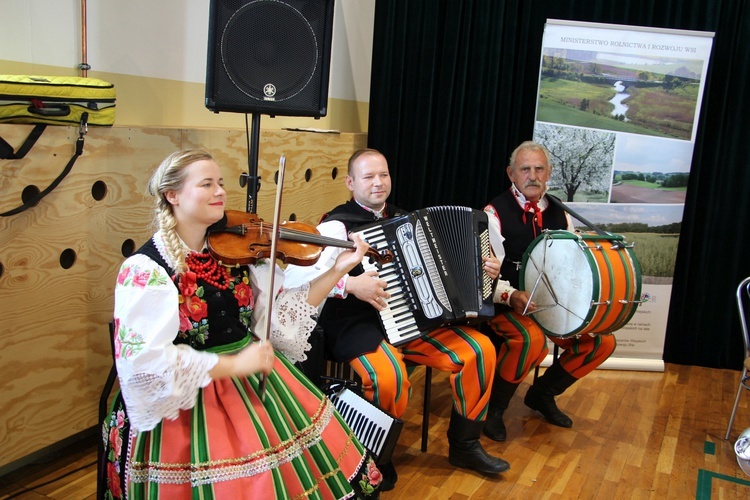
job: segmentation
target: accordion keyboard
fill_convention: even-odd
[[[376,463],[381,464],[390,460],[395,446],[403,426],[403,422],[389,415],[356,393],[347,388],[343,389],[328,396],[345,421],[359,440],[376,458]]]
[[[410,293],[410,289],[404,285],[402,274],[399,269],[401,263],[395,259],[388,263],[378,264],[367,259],[363,264],[365,271],[374,271],[378,273],[378,278],[387,282],[386,291],[392,295],[386,300],[386,308],[379,313],[389,341],[392,345],[397,346],[418,337],[422,334],[417,325],[414,314],[415,308],[415,297]],[[361,236],[373,247],[379,249],[388,247],[385,234],[382,226],[375,226],[361,232]]]

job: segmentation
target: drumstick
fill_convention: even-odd
[[[590,228],[600,235],[607,236],[612,234],[601,229],[597,226],[589,221],[569,207],[564,204],[561,200],[554,196],[548,193],[547,196],[551,202],[564,210],[577,219],[582,222]]]

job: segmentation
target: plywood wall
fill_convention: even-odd
[[[245,130],[198,130],[142,128],[89,128],[83,154],[60,185],[36,206],[18,215],[0,218],[0,415],[0,468],[97,424],[98,399],[111,364],[107,326],[112,314],[115,276],[125,249],[139,246],[152,234],[150,200],[143,195],[150,173],[166,155],[180,148],[201,147],[212,152],[223,169],[229,209],[246,210],[247,191],[238,184],[239,175],[249,169]],[[276,190],[273,180],[281,153],[287,156],[282,216],[314,224],[322,213],[349,197],[344,182],[346,160],[353,151],[365,146],[366,135],[262,130],[260,138],[258,215],[270,221]],[[21,204],[24,190],[46,188],[64,167],[74,150],[78,128],[50,126],[25,158],[17,160],[0,160],[0,214]],[[26,125],[0,125],[0,136],[17,148],[32,128]]]

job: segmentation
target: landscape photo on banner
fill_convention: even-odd
[[[631,26],[599,24],[548,19],[545,27],[539,76],[534,138],[550,151],[553,167],[548,190],[585,221],[573,220],[575,227],[585,234],[594,232],[587,222],[632,244],[640,277],[640,303],[628,323],[617,331],[617,351],[601,368],[664,371],[663,349],[676,255],[696,133],[714,33]],[[593,265],[580,271],[596,284],[609,278],[597,276],[599,269]]]

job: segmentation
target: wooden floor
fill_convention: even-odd
[[[381,496],[385,499],[465,499],[484,498],[533,499],[725,499],[750,498],[750,480],[737,465],[732,446],[740,431],[750,426],[750,393],[743,395],[730,442],[723,438],[738,382],[739,372],[668,364],[664,373],[599,370],[594,372],[558,398],[558,404],[575,420],[572,430],[553,427],[523,405],[522,398],[531,381],[531,375],[521,386],[506,414],[509,436],[507,443],[496,443],[486,438],[481,441],[489,452],[503,457],[511,463],[511,470],[493,479],[454,468],[448,462],[446,433],[450,412],[451,400],[447,375],[440,373],[434,375],[429,445],[427,453],[420,452],[423,369],[417,369],[413,376],[413,399],[405,417],[405,426],[393,459],[400,476],[396,489]],[[96,447],[92,441],[70,447],[64,452],[44,463],[32,464],[0,478],[0,498],[41,499],[86,499],[95,497]]]

